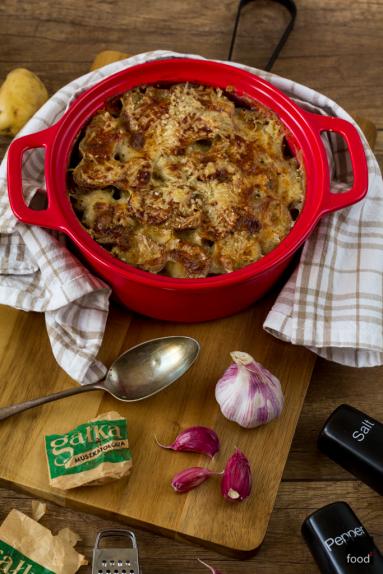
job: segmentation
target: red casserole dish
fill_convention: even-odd
[[[314,228],[320,217],[329,212],[346,207],[362,199],[366,195],[368,180],[366,159],[362,143],[356,129],[346,120],[313,114],[305,111],[272,85],[253,74],[226,64],[204,60],[176,58],[149,62],[134,66],[110,76],[79,96],[56,124],[46,130],[18,138],[12,142],[8,152],[8,185],[10,204],[17,218],[24,222],[62,231],[68,235],[91,268],[112,287],[114,295],[121,303],[138,312],[160,319],[187,322],[203,321],[229,315],[246,307],[267,292],[284,271],[292,257]],[[305,201],[302,211],[290,233],[276,248],[256,262],[231,273],[199,279],[178,279],[149,273],[135,268],[119,260],[94,241],[82,226],[72,208],[66,186],[67,168],[73,146],[81,130],[106,100],[139,85],[146,84],[171,84],[185,81],[223,88],[233,87],[237,96],[249,98],[274,111],[287,129],[289,145],[304,166],[306,181]],[[324,131],[334,131],[342,135],[348,146],[354,174],[353,186],[347,191],[338,195],[331,193],[328,160],[320,135]],[[25,150],[45,147],[45,173],[48,202],[47,209],[40,211],[30,209],[24,201],[22,186],[22,161]]]

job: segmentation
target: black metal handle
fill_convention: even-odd
[[[270,71],[279,54],[286,42],[289,35],[293,28],[297,13],[297,8],[294,0],[271,0],[280,4],[288,10],[290,14],[290,20],[276,46],[270,58],[265,67],[265,71]],[[231,61],[236,39],[238,26],[241,14],[242,8],[246,5],[255,0],[239,0],[237,12],[233,31],[231,43],[227,60]]]

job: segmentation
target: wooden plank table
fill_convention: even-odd
[[[349,502],[383,549],[383,499],[316,451],[316,437],[325,418],[340,402],[350,403],[383,421],[383,368],[353,369],[318,360],[287,464],[265,541],[258,555],[249,561],[239,563],[195,546],[178,543],[149,533],[137,531],[143,571],[151,574],[207,571],[195,561],[197,556],[215,565],[224,573],[273,574],[278,570],[286,574],[313,574],[318,571],[300,535],[300,525],[307,514],[324,504],[341,499]],[[0,7],[0,77],[14,67],[25,66],[39,74],[51,92],[88,69],[95,54],[103,49],[112,48],[133,53],[159,48],[199,53],[209,57],[226,58],[236,4],[234,0],[192,0],[168,4],[167,0],[91,1],[77,2],[70,0],[57,4],[45,0],[32,0],[28,3],[15,0],[4,0]],[[351,4],[346,0],[300,0],[296,27],[273,71],[326,93],[350,111],[371,119],[378,126],[377,155],[383,160],[382,63],[383,3],[370,0]],[[285,18],[284,12],[261,1],[257,7],[249,6],[246,10],[234,56],[239,61],[261,67],[270,52],[270,46]],[[97,529],[118,524],[50,504],[43,523],[56,530],[65,526],[75,528],[84,539],[78,548],[89,556]],[[29,513],[31,497],[2,488],[0,492],[0,520],[13,506]],[[1,142],[3,151],[9,141],[4,138]]]

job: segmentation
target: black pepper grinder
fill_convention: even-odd
[[[302,526],[302,534],[322,574],[383,574],[383,557],[374,543],[373,539],[368,533],[364,526],[346,502],[340,501],[328,505],[318,510],[306,518]]]

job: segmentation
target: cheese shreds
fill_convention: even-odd
[[[254,262],[279,244],[291,230],[304,202],[304,171],[288,149],[286,129],[274,113],[258,105],[241,102],[220,89],[190,84],[176,84],[169,87],[143,86],[129,91],[110,102],[91,119],[72,156],[70,184],[70,195],[73,206],[83,225],[94,239],[122,261],[147,271],[178,277],[205,277],[212,274],[228,273]]]

